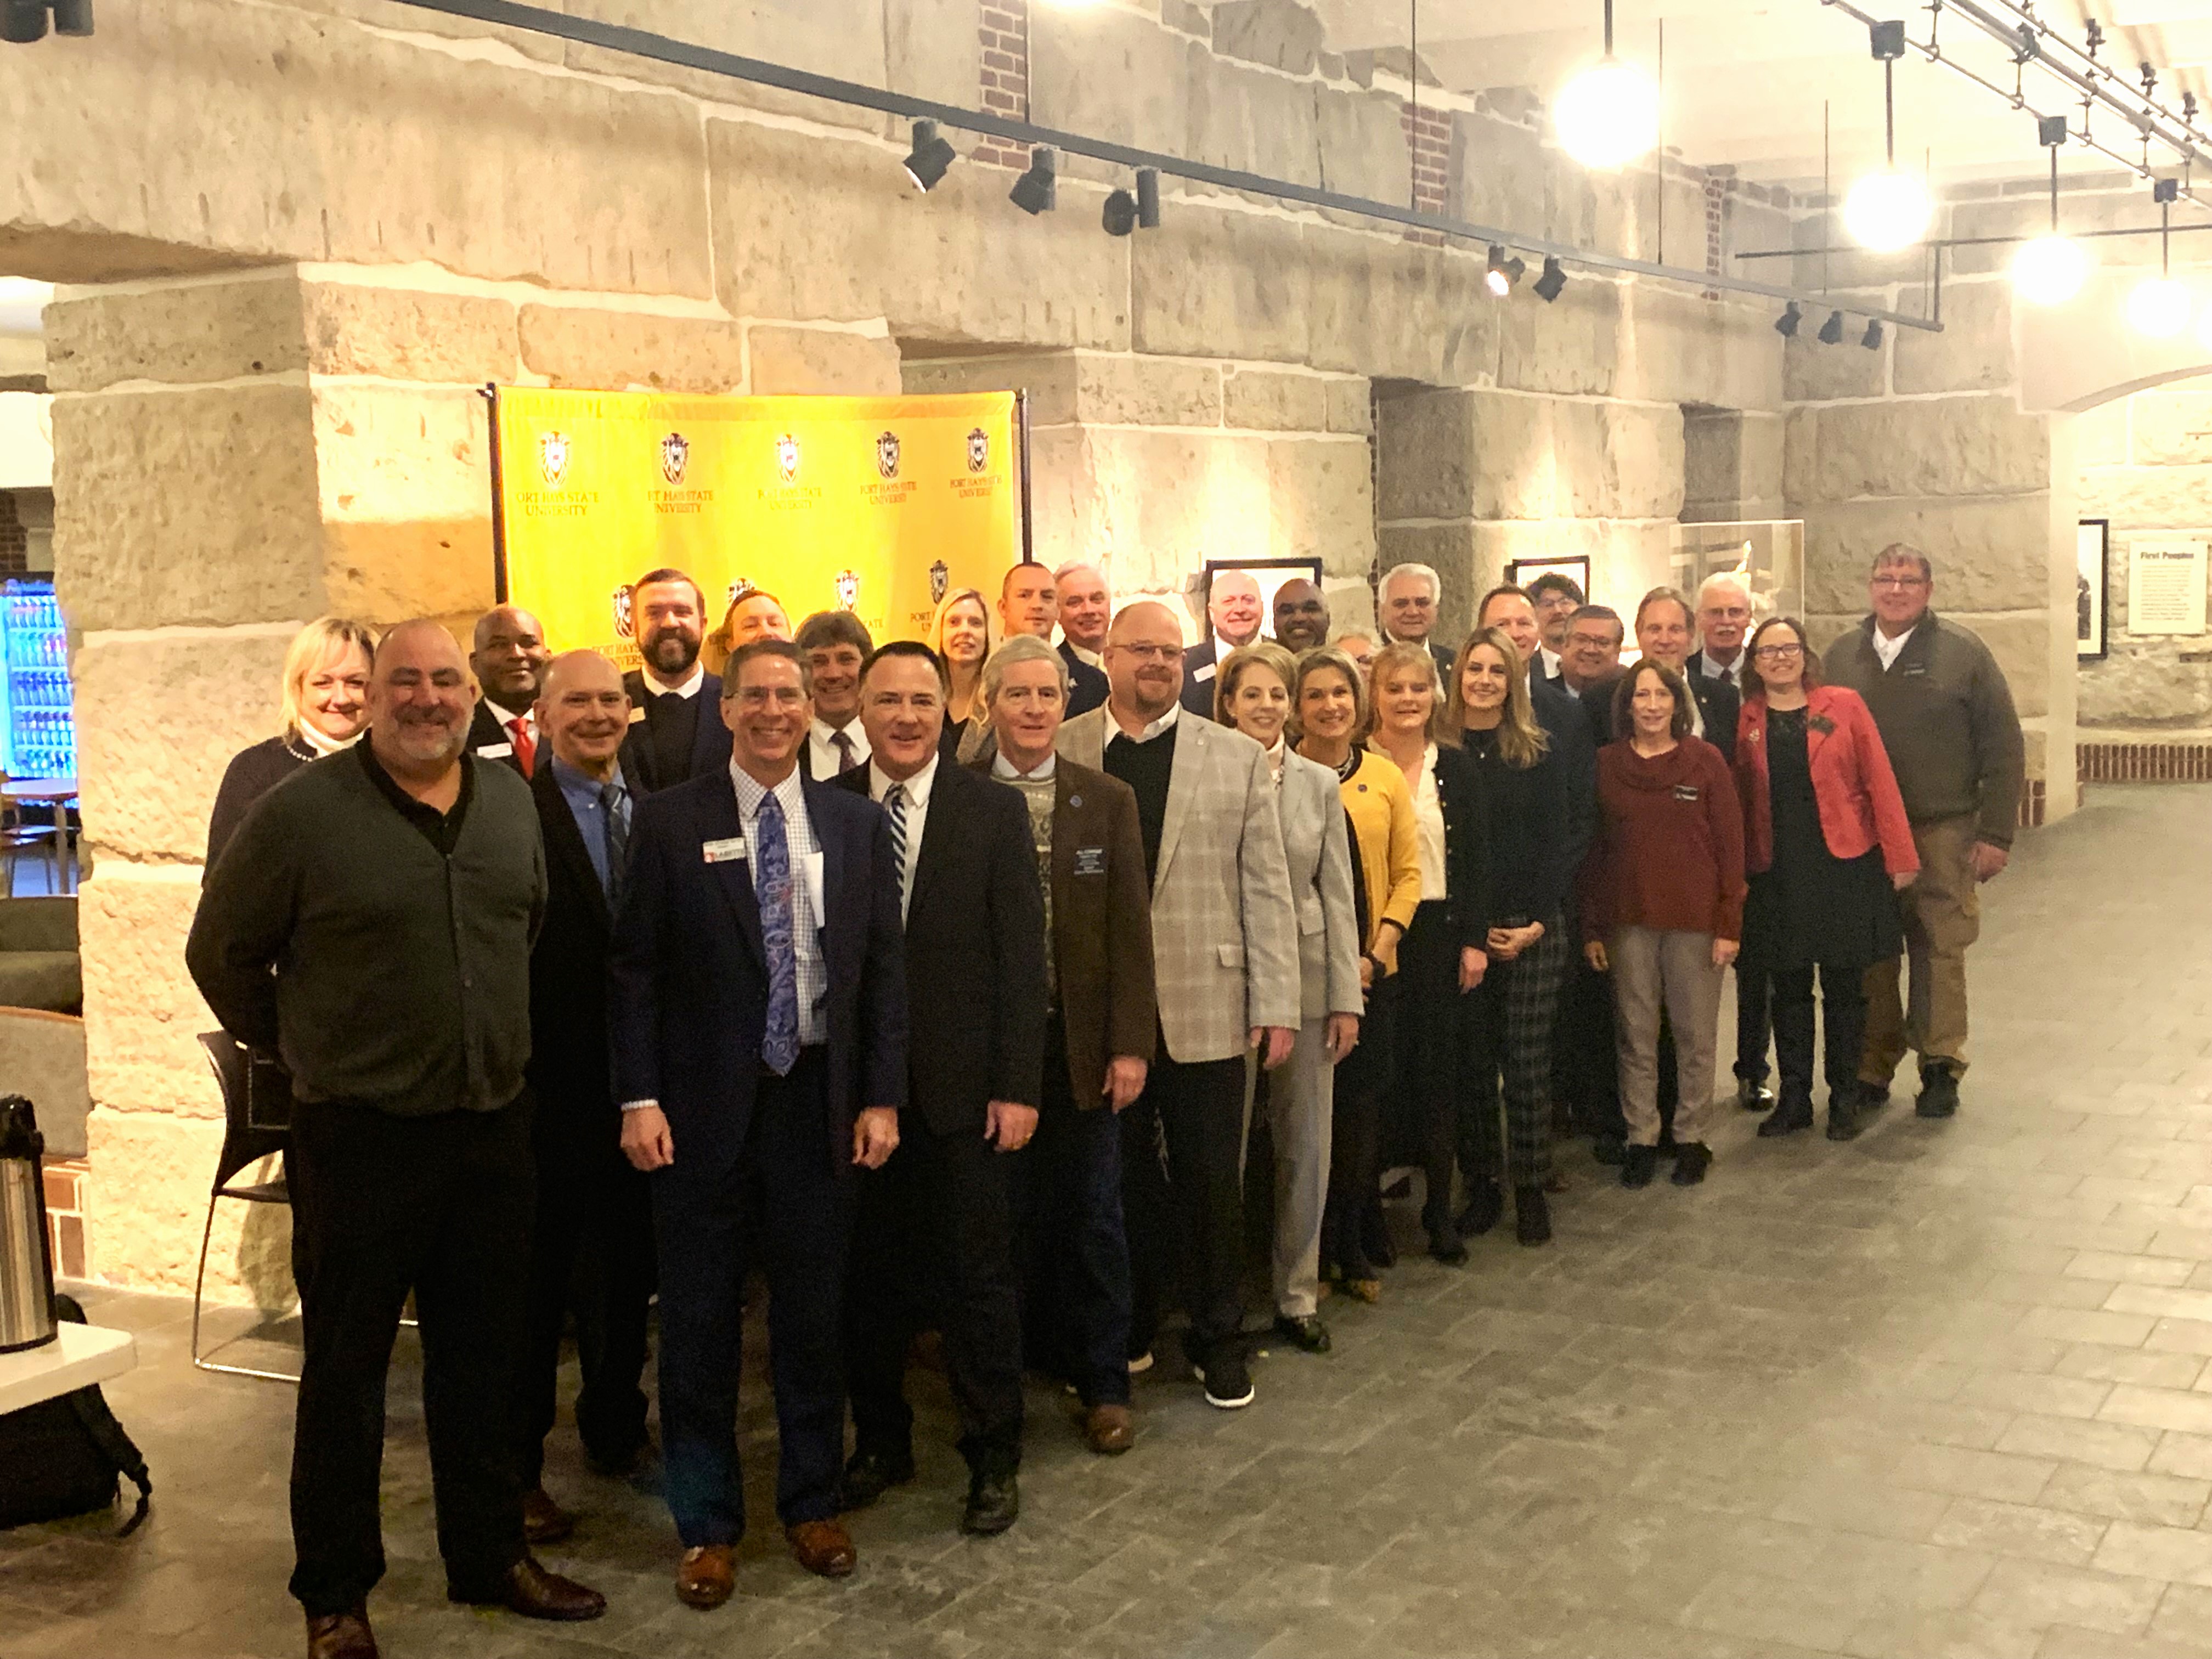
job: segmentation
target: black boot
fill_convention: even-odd
[[[1710,1147],[1701,1142],[1685,1142],[1680,1146],[1671,1177],[1672,1184],[1683,1187],[1702,1183],[1711,1161]]]
[[[1549,1242],[1553,1237],[1546,1195],[1540,1185],[1516,1186],[1515,1199],[1517,1242],[1525,1246],[1535,1246]]]
[[[1857,1085],[1831,1087],[1826,1132],[1826,1139],[1840,1142],[1856,1139],[1863,1127],[1861,1121]]]
[[[1779,1104],[1758,1127],[1757,1134],[1764,1139],[1789,1135],[1810,1127],[1814,1121],[1814,1108],[1810,1092],[1786,1086]]]
[[[1470,1255],[1454,1225],[1428,1229],[1428,1255],[1434,1260],[1443,1265],[1454,1267],[1464,1266]]]
[[[1626,1148],[1620,1177],[1620,1184],[1626,1188],[1638,1189],[1650,1186],[1655,1176],[1657,1161],[1656,1146],[1631,1146]]]
[[[1948,1119],[1954,1115],[1959,1106],[1958,1075],[1948,1063],[1940,1060],[1925,1063],[1921,1068],[1922,1091],[1916,1102],[1916,1113],[1919,1117],[1929,1119]]]
[[[1462,1238],[1486,1235],[1502,1217],[1504,1206],[1503,1194],[1497,1182],[1486,1177],[1478,1177],[1471,1182],[1468,1201],[1455,1222],[1455,1230]]]

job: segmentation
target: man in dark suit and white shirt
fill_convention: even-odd
[[[927,1299],[938,1302],[945,1364],[971,1479],[961,1530],[994,1535],[1017,1519],[1023,1419],[1020,1309],[1012,1254],[1010,1154],[1026,1145],[1037,1124],[1047,1010],[1043,906],[1025,807],[1018,793],[939,757],[948,684],[940,660],[917,641],[891,641],[877,650],[862,672],[862,714],[873,748],[870,765],[842,777],[837,787],[876,801],[886,815],[903,893],[908,1017],[914,1031],[901,1146],[883,1170],[862,1178],[847,1315],[846,1355],[857,1449],[846,1468],[846,1503],[858,1509],[913,1475],[912,1414],[902,1393],[908,1350]]]
[[[781,1445],[776,1507],[796,1559],[822,1577],[849,1575],[856,1555],[838,1516],[844,1412],[839,1328],[859,1168],[878,1169],[896,1147],[907,1086],[907,1009],[898,884],[888,821],[864,799],[799,778],[796,760],[811,719],[804,661],[795,643],[763,638],[733,653],[723,690],[732,753],[726,772],[703,774],[637,803],[609,972],[613,1095],[623,1104],[622,1147],[632,1164],[649,1172],[659,1267],[659,1396],[666,1495],[684,1548],[675,1575],[678,1599],[703,1608],[727,1601],[745,1517],[736,1443],[740,1334],[747,1251],[757,1245],[769,1288],[768,1322]]]
[[[1698,590],[1696,622],[1701,646],[1687,658],[1685,672],[1689,677],[1725,679],[1741,696],[1749,665],[1744,646],[1753,621],[1752,598],[1742,577],[1733,572],[1721,572],[1707,577]]]
[[[1052,573],[1042,563],[1025,560],[1012,567],[1005,575],[998,606],[1001,640],[1026,635],[1049,641],[1060,617],[1060,587]],[[1108,685],[1103,670],[1076,657],[1068,656],[1072,701],[1077,713],[1104,703]]]
[[[866,626],[848,611],[816,612],[801,623],[794,639],[809,662],[813,714],[799,762],[802,776],[824,781],[866,763],[872,750],[860,714],[860,680],[862,665],[875,647]]]
[[[1246,571],[1230,569],[1215,574],[1209,588],[1206,610],[1209,628],[1208,637],[1184,650],[1181,707],[1209,720],[1212,718],[1217,666],[1233,650],[1250,643],[1261,635],[1263,616],[1261,592],[1256,580]]]
[[[544,744],[532,785],[545,854],[548,893],[545,918],[531,957],[532,1052],[528,1074],[536,1098],[532,1141],[538,1174],[527,1346],[518,1374],[517,1418],[526,1534],[532,1543],[554,1543],[572,1531],[574,1521],[543,1488],[544,1443],[556,1418],[556,1380],[565,1317],[574,1312],[582,1386],[574,1408],[579,1434],[592,1465],[605,1472],[626,1472],[646,1442],[647,1398],[640,1384],[647,1356],[647,1307],[653,1286],[652,1225],[647,1179],[623,1158],[607,1053],[606,969],[613,909],[618,900],[633,801],[617,757],[628,726],[629,702],[615,665],[592,650],[575,650],[551,659],[543,676],[537,714]]]
[[[482,759],[503,759],[526,780],[532,775],[540,740],[534,714],[540,678],[550,656],[540,623],[530,612],[505,603],[484,613],[475,625],[469,665],[483,694],[474,708],[467,746]]]
[[[1111,620],[1111,587],[1102,568],[1079,559],[1063,562],[1054,573],[1059,623],[1063,637],[1058,651],[1072,671],[1079,665],[1103,670],[1102,653]]]
[[[1689,600],[1676,588],[1663,586],[1650,590],[1639,603],[1634,619],[1634,630],[1642,654],[1684,674],[1693,699],[1692,733],[1712,744],[1732,765],[1741,701],[1735,686],[1727,679],[1688,671],[1686,664],[1694,639],[1694,615]]]
[[[1390,568],[1378,586],[1376,618],[1389,642],[1419,643],[1427,647],[1438,665],[1440,682],[1448,684],[1456,653],[1450,647],[1431,638],[1438,618],[1441,594],[1441,576],[1432,567],[1417,562],[1402,562]]]
[[[621,751],[624,775],[633,790],[641,794],[672,786],[703,773],[717,773],[727,765],[732,737],[723,723],[720,679],[699,665],[703,635],[703,595],[696,582],[681,570],[661,568],[649,572],[632,586],[632,628],[644,666],[624,676],[624,687],[631,701],[631,729]]]
[[[1330,627],[1330,614],[1324,592],[1316,582],[1304,578],[1292,578],[1279,585],[1272,603],[1276,641],[1294,655],[1328,643]]]
[[[1545,571],[1526,585],[1534,605],[1541,641],[1543,677],[1557,689],[1566,690],[1564,659],[1569,627],[1574,612],[1587,602],[1583,588],[1564,572]]]

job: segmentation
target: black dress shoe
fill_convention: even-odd
[[[1468,1202],[1455,1221],[1455,1231],[1463,1238],[1485,1235],[1495,1226],[1503,1215],[1504,1200],[1501,1188],[1496,1181],[1481,1177],[1472,1183]]]
[[[1833,1141],[1844,1142],[1856,1138],[1863,1127],[1860,1118],[1856,1085],[1831,1089],[1826,1130],[1826,1137]]]
[[[1015,1472],[1010,1470],[991,1475],[977,1470],[971,1477],[970,1486],[960,1523],[960,1531],[975,1535],[995,1535],[1009,1529],[1019,1515],[1019,1498]]]
[[[1923,1065],[1921,1073],[1922,1090],[1916,1102],[1916,1114],[1923,1119],[1948,1119],[1955,1114],[1959,1106],[1958,1075],[1948,1064],[1938,1061]]]
[[[1692,1142],[1680,1145],[1670,1179],[1673,1185],[1682,1187],[1692,1186],[1703,1182],[1711,1162],[1711,1153],[1708,1146],[1699,1142]]]
[[[1743,1079],[1740,1081],[1737,1099],[1739,1106],[1747,1111],[1761,1112],[1770,1110],[1775,1103],[1776,1096],[1763,1082]]]
[[[598,1618],[605,1612],[605,1599],[599,1593],[546,1569],[527,1553],[495,1581],[485,1586],[449,1589],[449,1600],[470,1604],[501,1606],[522,1617],[554,1621],[581,1621]]]
[[[866,1450],[857,1451],[847,1463],[843,1474],[842,1508],[846,1510],[861,1510],[875,1504],[890,1486],[911,1483],[916,1472],[911,1451],[896,1456]]]
[[[1775,1138],[1793,1133],[1810,1127],[1814,1120],[1813,1103],[1809,1093],[1801,1095],[1793,1091],[1786,1092],[1774,1111],[1759,1125],[1756,1133],[1760,1138]]]
[[[1613,1133],[1601,1133],[1593,1138],[1592,1154],[1595,1160],[1602,1165],[1618,1167],[1626,1161],[1627,1148],[1624,1136]]]
[[[1546,1195],[1541,1185],[1526,1185],[1515,1188],[1516,1234],[1517,1242],[1525,1246],[1535,1246],[1549,1242],[1553,1237]]]
[[[1304,1352],[1318,1354],[1330,1352],[1332,1340],[1327,1327],[1317,1316],[1290,1316],[1279,1314],[1273,1322],[1273,1328],[1277,1334]]]
[[[1630,1146],[1626,1149],[1619,1183],[1626,1188],[1639,1189],[1649,1186],[1655,1177],[1657,1162],[1656,1146]]]
[[[1454,1226],[1430,1229],[1428,1253],[1431,1259],[1443,1265],[1453,1267],[1464,1266],[1469,1258],[1469,1254]]]
[[[379,1650],[368,1623],[364,1602],[338,1614],[307,1617],[307,1625],[308,1659],[380,1659]]]

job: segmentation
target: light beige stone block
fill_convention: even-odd
[[[1494,306],[1498,342],[1498,386],[1532,392],[1604,396],[1613,394],[1622,363],[1626,325],[1622,314],[1624,287],[1600,280],[1571,281],[1556,302],[1546,306],[1525,290],[1536,274],[1532,268],[1519,295]]]
[[[1372,564],[1375,544],[1375,520],[1368,445],[1359,440],[1342,438],[1276,439],[1268,445],[1272,554],[1291,558],[1320,557],[1326,575],[1348,578],[1363,575]]]
[[[1231,369],[1225,371],[1222,380],[1223,423],[1231,428],[1308,432],[1327,431],[1328,420],[1328,383],[1316,376]]]
[[[101,855],[102,874],[130,866],[110,862],[110,853],[127,859],[197,861],[205,854],[208,816],[226,765],[238,750],[278,731],[282,663],[290,635],[257,631],[161,635],[121,640],[98,635],[82,642],[72,660],[84,834]]]
[[[848,331],[754,325],[746,332],[750,392],[755,395],[787,394],[894,395],[902,390],[900,352],[889,337],[862,336]]]
[[[520,312],[520,343],[524,366],[558,386],[606,390],[630,389],[712,393],[734,392],[744,385],[744,335],[738,325],[724,321],[547,305],[525,305]]]
[[[1946,618],[1969,629],[1983,639],[2010,686],[2017,712],[2024,719],[2039,717],[2051,712],[2051,620],[2046,615],[2021,613],[1982,614],[1962,611],[1945,612]]]
[[[1371,384],[1366,378],[1330,378],[1325,380],[1327,400],[1327,429],[1332,432],[1365,435],[1373,430],[1373,406]]]
[[[907,349],[902,362],[902,389],[909,394],[931,395],[988,391],[1026,391],[1032,428],[1071,425],[1079,419],[1078,353],[1068,351],[932,357],[915,356],[927,348],[916,344]]]
[[[92,1167],[88,1223],[91,1272],[100,1280],[157,1294],[189,1295],[193,1285],[213,1175],[223,1134],[220,1120],[179,1118],[156,1113],[94,1109],[88,1123]],[[216,1226],[209,1248],[206,1297],[210,1302],[255,1306],[271,1312],[289,1308],[297,1298],[289,1268],[289,1210],[279,1205],[226,1203],[216,1206]]]
[[[1842,342],[1830,346],[1819,341],[1818,330],[1828,321],[1829,312],[1808,307],[1803,313],[1797,333],[1784,342],[1784,394],[1790,404],[1885,396],[1888,389],[1889,360],[1898,331],[1886,329],[1887,338],[1880,348],[1869,351],[1859,343],[1864,333],[1864,319],[1846,315]],[[1835,295],[1839,303],[1871,302],[1888,308],[1885,296],[1850,291]]]
[[[1684,500],[1685,459],[1682,416],[1679,407],[1614,404],[1601,405],[1606,495],[1600,511],[1601,516],[1637,519],[1678,517]]]
[[[412,388],[360,383],[325,382],[317,385],[313,404],[320,512],[325,531],[327,607],[386,623],[419,615],[474,614],[493,604],[495,591],[489,502],[489,406],[480,394],[468,388]]]
[[[1194,45],[1187,89],[1188,155],[1200,161],[1316,186],[1322,182],[1322,159],[1317,141],[1314,84],[1208,56],[1202,46]]]
[[[316,374],[474,385],[513,380],[518,362],[516,308],[504,299],[434,291],[332,283],[310,283],[303,292],[309,367]]]
[[[1073,351],[951,358],[908,363],[904,385],[908,392],[931,393],[994,390],[1027,391],[1032,427],[1085,423],[1212,428],[1222,425],[1222,367],[1215,362]]]
[[[194,283],[119,295],[94,294],[51,302],[45,313],[48,387],[56,393],[91,392],[125,380],[190,385],[304,370],[309,362],[301,287],[291,273],[279,270],[219,283]]]
[[[216,626],[315,616],[325,609],[327,595],[310,392],[304,386],[243,386],[216,390],[107,393],[58,398],[52,405],[57,452],[55,556],[64,607],[73,628],[89,630],[182,623]]]
[[[1395,525],[1385,522],[1376,528],[1378,565],[1384,571],[1401,562],[1420,562],[1436,569],[1441,580],[1438,620],[1432,636],[1442,641],[1462,638],[1472,623],[1475,601],[1495,580],[1494,556],[1480,543],[1481,527],[1471,522],[1428,525]]]
[[[1312,326],[1305,360],[1316,368],[1413,380],[1437,386],[1463,386],[1496,372],[1498,323],[1495,306],[1480,286],[1486,264],[1480,254],[1412,245],[1400,238],[1331,225],[1310,224],[1304,228],[1304,257],[1310,274]],[[1284,354],[1239,352],[1237,356],[1279,356]]]
[[[2076,434],[2085,434],[2099,416],[2124,410],[2131,434],[2130,452],[2124,459],[2145,466],[2212,465],[2212,392],[2160,388],[2114,402],[2082,417]],[[2094,464],[2085,437],[2077,436],[2082,465]]]
[[[2081,516],[2111,518],[2117,535],[2130,530],[2194,529],[2212,526],[2212,465],[2096,468],[2081,476],[2079,501]]]
[[[221,1118],[223,1105],[197,1036],[216,1026],[185,968],[183,951],[199,896],[198,871],[186,865],[141,865],[109,857],[82,887],[79,907],[89,1086],[96,1108]]]
[[[1867,605],[1867,580],[1875,554],[1891,543],[1905,542],[1928,554],[1936,571],[1936,602],[1940,610],[1996,611],[2031,608],[2045,602],[2048,588],[2050,498],[2046,493],[2012,496],[1911,501],[1877,501],[1816,504],[1805,510],[1807,606],[1818,611],[1846,611]]]
[[[1154,231],[1133,238],[1130,275],[1134,343],[1140,350],[1182,356],[1228,356],[1261,362],[1304,362],[1310,354],[1313,319],[1310,273],[1298,224],[1271,215],[1201,206],[1184,201]]]
[[[1771,330],[1773,313],[1765,307],[1713,301],[1662,284],[1637,282],[1623,289],[1624,321],[1620,331],[1622,360],[1612,389],[1621,397],[1679,404],[1694,404],[1741,410],[1779,410],[1784,400],[1782,339]]]
[[[1912,497],[1984,495],[2050,488],[2049,417],[2022,414],[2007,396],[1965,396],[1875,404],[1850,404],[1794,411],[1792,450],[1798,420],[1808,420],[1805,474],[1793,477],[1793,499],[1802,502],[1844,501],[1861,496]]]
[[[1036,431],[1032,467],[1038,559],[1050,566],[1077,556],[1108,565],[1116,593],[1175,592],[1209,557],[1264,557],[1274,549],[1269,441],[1256,435],[1061,427]]]
[[[1056,8],[1047,27],[1033,27],[1030,40],[1029,88],[1033,108],[1051,112],[1051,125],[1130,146],[1177,155],[1188,153],[1191,76],[1206,73],[1212,60],[1202,46],[1160,27],[1157,21],[1119,7]]]
[[[1389,202],[1402,199],[1408,175],[1408,154],[1404,134],[1401,100],[1391,93],[1319,84],[1313,88],[1315,132],[1322,186],[1341,194]]]
[[[1898,394],[1991,391],[2010,386],[2017,378],[2013,346],[2014,290],[2007,279],[1947,284],[1943,293],[1943,330],[1940,332],[1901,328],[1894,331],[1893,384]],[[1897,309],[1906,313],[1925,314],[1929,300],[1924,289],[1907,289],[1900,296]]]

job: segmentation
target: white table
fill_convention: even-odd
[[[0,1413],[9,1413],[120,1375],[135,1365],[135,1340],[129,1332],[64,1322],[59,1327],[58,1340],[33,1348],[0,1354]]]

